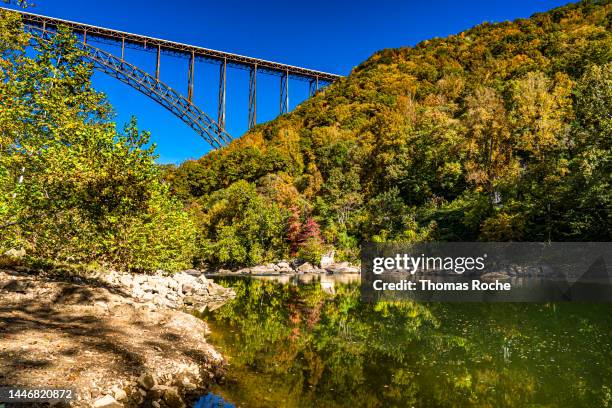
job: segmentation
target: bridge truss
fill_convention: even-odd
[[[181,119],[199,134],[214,148],[219,148],[229,143],[232,138],[225,130],[226,120],[226,88],[228,67],[249,70],[248,129],[254,127],[257,122],[257,78],[259,73],[280,76],[280,95],[279,114],[289,112],[289,78],[309,82],[309,96],[314,95],[320,88],[340,78],[338,75],[210,49],[84,24],[0,7],[0,9],[20,13],[26,31],[32,34],[35,40],[50,41],[60,26],[68,27],[80,39],[78,46],[84,54],[94,65],[96,69],[107,74],[136,89],[156,101]],[[195,61],[203,61],[219,64],[219,93],[217,117],[216,121],[193,103]],[[187,97],[182,95],[160,80],[161,62],[161,54],[189,58],[187,77]],[[125,61],[125,48],[145,50],[156,54],[155,74],[151,74]],[[120,47],[120,57],[91,45],[90,42],[112,44]]]

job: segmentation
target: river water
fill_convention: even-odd
[[[382,302],[371,304],[359,301],[359,275],[321,276],[304,275],[267,278],[216,278],[215,282],[233,287],[237,294],[236,299],[219,309],[203,316],[211,327],[211,342],[228,358],[229,364],[226,382],[214,386],[212,391],[238,407],[599,407],[612,406],[612,304],[552,303],[544,304],[494,303],[442,303]]]

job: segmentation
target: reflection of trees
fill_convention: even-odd
[[[257,406],[426,406],[522,406],[536,403],[568,406],[601,405],[611,392],[604,387],[612,378],[609,366],[612,348],[608,339],[612,329],[609,307],[600,305],[468,304],[421,304],[402,302],[363,303],[359,301],[359,287],[355,285],[337,285],[336,295],[324,294],[317,282],[296,286],[249,280],[239,280],[231,283],[238,295],[235,300],[210,316],[217,342],[231,358],[230,376],[240,380],[240,387],[227,387],[230,396]]]

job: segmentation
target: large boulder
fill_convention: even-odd
[[[163,401],[167,404],[169,408],[185,408],[186,405],[178,392],[176,388],[170,387],[166,389],[163,395]]]
[[[317,269],[311,264],[307,262],[306,262],[298,266],[297,270],[302,273],[312,273],[316,272]]]
[[[260,265],[250,268],[250,273],[254,275],[261,275],[272,274],[277,273],[277,269],[276,271],[274,267],[276,265],[272,264],[268,264],[266,265]]]
[[[152,388],[157,384],[156,380],[152,374],[148,372],[145,372],[139,377],[137,381],[139,386],[144,389],[146,390],[150,390]]]
[[[350,265],[348,262],[343,262],[339,263],[336,263],[329,265],[324,268],[327,272],[335,274],[352,273],[358,273],[361,271],[358,267]]]

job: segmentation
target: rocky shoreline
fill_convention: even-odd
[[[252,267],[243,268],[235,270],[223,269],[212,271],[202,271],[205,275],[210,277],[215,276],[240,276],[257,275],[261,276],[270,275],[299,274],[351,274],[360,272],[360,268],[347,262],[328,262],[322,261],[319,267],[308,262],[301,262],[294,260],[292,261],[282,261],[275,263],[269,263]]]
[[[110,284],[123,289],[129,293],[134,300],[144,303],[148,303],[150,307],[166,307],[172,309],[188,308],[202,312],[206,309],[213,310],[224,304],[229,299],[234,296],[233,291],[215,283],[212,279],[206,278],[204,274],[200,271],[194,269],[173,274],[169,274],[163,271],[159,271],[152,275],[121,273],[111,270],[100,278]]]
[[[67,276],[15,267],[0,270],[0,386],[68,388],[74,389],[76,396],[69,406],[82,407],[111,408],[148,406],[158,408],[179,408],[187,406],[206,393],[211,383],[224,377],[225,360],[206,340],[208,332],[207,323],[182,310],[189,309],[199,310],[216,308],[235,295],[232,290],[216,284],[210,279],[185,272],[170,276],[160,273],[148,276],[111,272],[101,273],[97,276]]]
[[[0,268],[0,386],[71,388],[77,397],[68,405],[76,407],[115,408],[149,407],[160,408],[182,408],[193,404],[196,398],[207,393],[211,383],[224,378],[225,360],[206,340],[208,329],[206,323],[189,312],[216,309],[235,296],[233,291],[215,283],[211,276],[252,276],[338,274],[355,274],[360,269],[345,262],[336,263],[329,259],[322,259],[320,267],[306,262],[284,261],[235,270],[186,270],[172,275],[161,270],[149,275],[109,271],[85,272],[33,269],[17,264]]]

